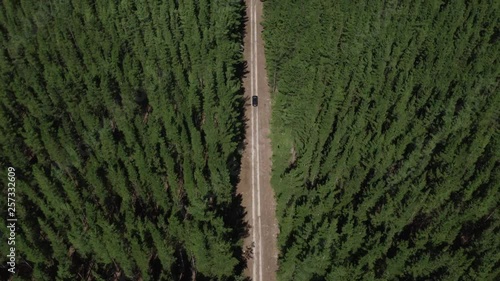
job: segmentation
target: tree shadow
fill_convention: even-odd
[[[242,204],[242,195],[237,193],[237,187],[240,182],[242,155],[246,148],[246,131],[248,127],[248,120],[245,115],[245,109],[248,104],[249,98],[244,96],[245,90],[243,85],[243,81],[249,73],[247,61],[241,59],[234,65],[236,73],[235,74],[239,81],[241,86],[237,94],[238,97],[234,105],[239,113],[237,117],[238,124],[235,128],[235,138],[232,140],[238,142],[237,149],[227,158],[227,163],[230,174],[230,178],[232,189],[232,200],[222,214],[226,223],[232,230],[229,237],[232,246],[233,255],[239,262],[235,269],[235,280],[239,276],[243,276],[243,272],[247,266],[247,261],[250,257],[248,253],[248,249],[243,249],[242,241],[249,236],[249,232],[250,226],[245,219],[247,213]],[[233,30],[234,34],[238,34],[238,43],[243,47],[246,34],[246,26],[248,22],[248,17],[246,11],[247,6],[244,0],[240,0],[240,23],[237,27],[237,30]],[[248,277],[243,280],[251,280]],[[243,51],[240,55],[243,56]]]

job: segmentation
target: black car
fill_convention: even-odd
[[[254,96],[256,95],[252,96],[252,106],[254,106],[254,107],[258,106],[258,96]]]

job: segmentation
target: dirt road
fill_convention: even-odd
[[[247,121],[246,140],[246,146],[242,161],[242,169],[238,191],[242,196],[244,206],[247,212],[246,218],[251,227],[249,235],[245,241],[245,248],[252,249],[246,272],[254,281],[276,281],[277,259],[277,249],[276,240],[278,229],[275,214],[275,204],[274,193],[270,186],[271,168],[271,158],[272,154],[269,136],[269,129],[271,109],[270,96],[265,65],[264,49],[261,35],[262,29],[260,24],[262,16],[262,3],[258,0],[246,0],[247,11],[246,34],[244,42],[244,56],[247,62],[247,69],[248,73],[244,79],[245,96],[248,100],[245,113]],[[258,96],[258,107],[251,106],[251,99],[253,95]]]

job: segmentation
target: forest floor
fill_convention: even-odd
[[[245,273],[254,281],[276,281],[277,259],[278,254],[277,245],[278,226],[275,214],[276,206],[274,193],[270,185],[272,164],[271,160],[272,152],[271,148],[270,133],[271,100],[268,84],[262,36],[262,27],[260,23],[262,19],[262,3],[258,0],[246,0],[246,14],[247,18],[245,30],[244,47],[244,56],[247,63],[246,75],[243,80],[247,103],[245,107],[246,127],[246,144],[242,159],[240,182],[238,186],[238,193],[242,195],[242,203],[246,210],[246,219],[250,225],[249,234],[245,241],[244,248],[249,258]],[[251,97],[254,95],[258,96],[259,102],[257,107],[251,106]]]

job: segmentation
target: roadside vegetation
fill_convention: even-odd
[[[264,39],[273,104],[272,126],[273,162],[272,185],[276,192],[279,227],[279,280],[498,280],[500,276],[500,209],[500,152],[499,25],[500,5],[497,1],[302,1],[265,1]]]
[[[0,163],[6,179],[8,166],[15,167],[17,175],[17,278],[31,280],[239,280],[244,263],[241,259],[243,215],[235,190],[239,172],[239,149],[244,137],[241,81],[243,1],[168,1],[74,1],[2,1],[0,12]],[[2,241],[0,245],[3,271],[9,245]],[[6,225],[6,202],[2,200],[0,224]]]

